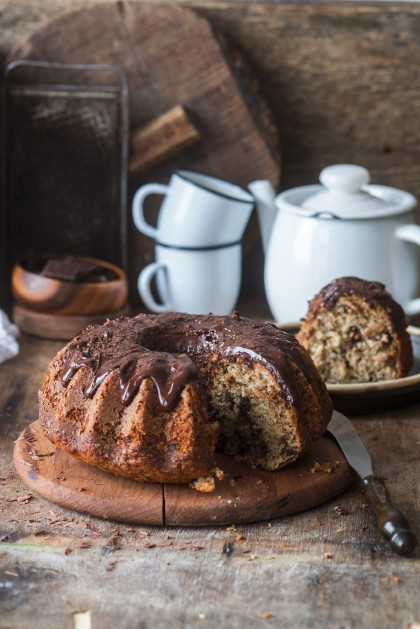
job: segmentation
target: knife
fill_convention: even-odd
[[[334,437],[347,460],[349,464],[361,479],[361,488],[368,502],[375,512],[381,534],[390,543],[392,550],[401,555],[409,555],[414,549],[417,542],[415,535],[410,529],[408,521],[400,511],[393,506],[387,489],[382,479],[374,475],[370,456],[350,420],[341,413],[334,411],[332,418],[327,428],[328,432]]]

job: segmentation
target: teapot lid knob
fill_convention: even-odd
[[[350,193],[356,193],[360,191],[362,187],[368,184],[370,180],[370,175],[368,170],[361,166],[349,164],[336,164],[338,165],[328,166],[322,170],[319,177],[321,183],[327,188],[335,192]]]
[[[321,184],[303,186],[282,192],[276,199],[276,206],[280,209],[306,217],[324,219],[336,218],[352,220],[378,218],[405,213],[416,206],[416,198],[408,192],[382,185],[370,184],[370,175],[368,170],[361,166],[350,164],[337,164],[326,167],[322,170],[319,177]]]

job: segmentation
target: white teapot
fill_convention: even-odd
[[[266,256],[264,279],[267,299],[274,318],[280,322],[297,321],[306,314],[308,301],[324,286],[337,277],[353,276],[384,283],[387,289],[402,306],[408,315],[420,313],[420,227],[414,224],[415,197],[407,192],[386,186],[369,184],[369,172],[361,166],[342,164],[325,168],[320,175],[321,184],[305,186],[288,190],[276,196],[268,181],[253,182],[249,187],[255,197]]]

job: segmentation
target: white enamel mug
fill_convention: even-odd
[[[147,308],[151,311],[156,313],[173,311],[179,311],[194,314],[206,314],[211,313],[219,315],[229,314],[233,311],[239,294],[241,279],[241,246],[237,244],[232,246],[209,249],[187,250],[159,245],[155,246],[156,261],[143,269],[138,278],[138,291]],[[161,303],[157,302],[152,294],[151,285],[152,280],[155,276]]]
[[[241,239],[254,205],[254,197],[240,187],[217,178],[187,170],[178,170],[172,177],[168,185],[154,183],[146,184],[137,191],[133,200],[132,211],[134,223],[139,231],[152,238],[158,243],[182,247],[208,247],[238,243]],[[159,212],[156,228],[145,221],[143,209],[143,202],[151,194],[163,195],[164,199]]]

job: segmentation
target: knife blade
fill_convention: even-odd
[[[395,508],[391,502],[390,496],[383,480],[376,476],[373,471],[371,459],[364,445],[352,423],[346,416],[334,410],[332,418],[327,428],[328,432],[334,437],[347,460],[349,464],[361,479],[361,489],[370,505],[375,512],[381,534],[388,541],[395,552],[402,555],[409,555],[414,549],[417,542],[415,535],[410,529],[409,522],[399,510]]]

